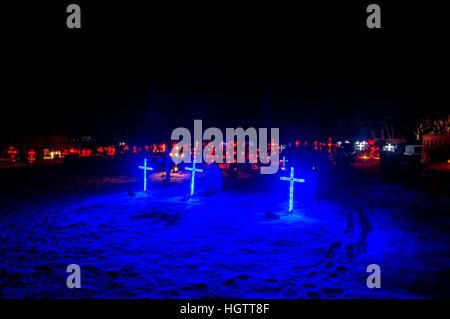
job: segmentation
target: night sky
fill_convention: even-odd
[[[442,100],[445,89],[443,57],[448,56],[445,50],[444,21],[428,8],[378,2],[382,8],[382,30],[368,30],[365,25],[367,3],[356,4],[278,5],[249,5],[221,3],[213,6],[209,3],[156,5],[143,6],[139,4],[78,1],[82,11],[82,30],[69,30],[65,26],[67,1],[55,3],[20,4],[4,9],[6,28],[3,65],[2,121],[1,134],[3,142],[12,136],[57,134],[70,136],[127,137],[139,142],[169,138],[172,130],[179,126],[193,127],[193,119],[203,119],[205,127],[280,127],[283,134],[305,137],[354,136],[368,120],[386,115],[399,121],[410,121],[421,114],[443,112]]]

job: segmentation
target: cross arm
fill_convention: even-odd
[[[199,168],[186,167],[186,170],[191,171],[193,171],[203,173],[203,169]]]
[[[153,170],[153,168],[146,166],[148,167],[143,166],[139,166],[140,169],[151,170]]]
[[[198,169],[196,168],[194,169],[190,167],[186,167],[185,169],[191,171],[199,172],[203,172],[203,169]]]

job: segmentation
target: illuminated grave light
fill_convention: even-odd
[[[54,159],[55,157],[56,154],[60,159],[61,157],[61,153],[60,151],[56,151],[54,152],[50,152],[51,159]]]
[[[356,145],[359,149],[359,151],[365,150],[365,146],[366,142],[364,141],[362,142],[356,142]]]
[[[144,166],[139,166],[139,168],[144,170],[144,192],[146,192],[147,188],[147,170],[153,170],[153,168],[147,166],[147,159],[144,159]]]
[[[383,148],[385,149],[389,152],[392,152],[395,148],[396,147],[390,144],[392,143],[388,143],[388,145]]]
[[[191,178],[191,189],[190,196],[193,196],[194,192],[195,182],[195,173],[198,172],[203,172],[203,170],[201,169],[196,169],[195,166],[196,165],[195,156],[193,160],[193,164],[192,168],[190,167],[186,167],[186,170],[192,171]]]
[[[369,150],[370,158],[374,158],[375,156],[375,140],[369,140]]]
[[[9,153],[11,162],[16,162],[17,160],[18,152],[15,148],[11,146],[8,150],[8,155]]]
[[[306,181],[304,179],[294,178],[294,167],[291,167],[290,177],[280,177],[280,180],[283,180],[290,181],[290,188],[289,207],[289,212],[291,213],[293,210],[293,206],[294,188],[294,182],[298,182],[302,183]]]
[[[285,159],[285,157],[284,155],[282,160],[279,161],[282,162],[282,170],[285,170],[286,169],[285,164],[285,163],[289,161]]]
[[[36,152],[34,150],[30,150],[28,153],[28,162],[31,164],[35,162],[36,160],[36,156],[35,158]]]

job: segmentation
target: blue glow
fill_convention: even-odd
[[[144,159],[144,166],[139,166],[139,168],[144,170],[144,192],[146,192],[147,188],[147,170],[153,170],[153,168],[147,166],[147,159]]]
[[[285,180],[290,181],[290,188],[289,207],[289,212],[291,212],[293,211],[293,207],[294,189],[294,182],[300,182],[302,183],[306,181],[304,179],[294,178],[294,169],[292,166],[291,169],[290,177],[280,177],[280,180]]]
[[[302,202],[301,213],[289,214],[279,204],[286,196],[287,184],[272,183],[278,176],[264,176],[264,180],[255,180],[247,187],[199,197],[193,202],[184,200],[191,177],[187,171],[167,187],[150,187],[152,197],[140,192],[131,198],[126,191],[135,185],[134,176],[122,176],[123,191],[86,194],[83,189],[71,192],[70,196],[53,195],[49,197],[41,196],[29,200],[2,201],[0,236],[2,240],[0,266],[2,298],[271,298],[409,298],[441,296],[448,295],[447,285],[428,286],[429,278],[439,284],[444,279],[450,263],[442,254],[450,244],[445,232],[436,231],[398,206],[398,193],[392,192],[392,187],[356,187],[342,193],[339,201],[324,199],[319,206],[313,199]],[[372,263],[382,264],[382,280],[393,285],[379,290],[365,288],[366,266]],[[307,182],[296,185],[297,201],[315,187],[315,173],[296,166],[295,176],[304,178]],[[73,262],[81,267],[81,289],[68,289],[65,284],[66,278],[65,267]],[[328,287],[342,288],[342,292],[336,295],[323,292]],[[356,198],[365,198],[357,203],[363,210],[359,212],[352,208]],[[409,191],[410,205],[415,205],[416,191]],[[279,219],[265,219],[266,211],[278,215]],[[427,292],[420,296],[415,287]],[[197,194],[201,183],[196,180]],[[237,186],[247,180],[238,179]],[[397,205],[391,209],[389,203]],[[348,274],[342,272],[343,265]]]
[[[193,196],[194,192],[195,184],[195,173],[198,172],[203,172],[203,170],[201,169],[197,169],[195,168],[196,162],[194,157],[193,162],[193,166],[192,168],[188,167],[186,167],[186,170],[192,171],[191,180],[191,189],[190,196]]]

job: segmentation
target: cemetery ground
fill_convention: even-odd
[[[333,168],[319,181],[327,181],[319,201],[301,195],[308,192],[308,182],[295,184],[295,208],[293,214],[288,214],[289,182],[279,180],[280,176],[289,176],[286,170],[272,176],[243,173],[234,178],[224,177],[224,192],[212,194],[203,191],[204,173],[197,173],[196,195],[189,200],[190,172],[180,172],[172,176],[172,183],[168,186],[163,183],[163,167],[149,173],[148,193],[142,192],[142,171],[137,168],[142,162],[131,160],[127,162],[109,161],[82,164],[68,163],[50,167],[1,169],[0,220],[0,297],[5,298],[428,298],[449,297],[450,277],[448,175],[431,174],[413,179],[383,179],[373,165],[366,169],[363,165],[343,169]],[[69,289],[66,285],[66,266],[73,263],[81,266],[81,289]],[[371,263],[381,266],[381,289],[369,289],[366,284],[367,268]],[[299,170],[295,177],[302,177]]]

